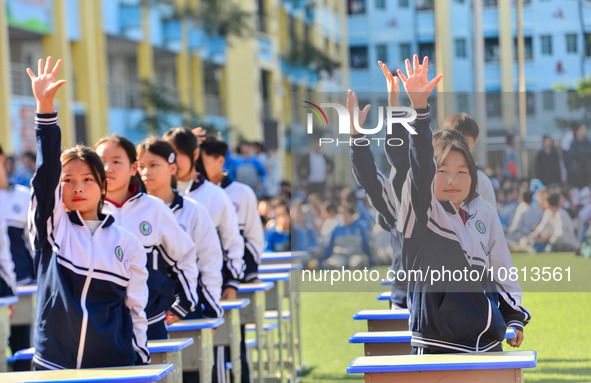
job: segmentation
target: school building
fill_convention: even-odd
[[[35,104],[26,70],[28,66],[36,70],[37,59],[48,55],[65,60],[59,75],[69,81],[58,93],[58,108],[64,146],[80,143],[92,144],[100,137],[113,133],[121,134],[137,142],[151,133],[158,134],[170,127],[180,125],[183,116],[198,115],[203,124],[214,128],[235,147],[240,139],[263,141],[269,149],[277,151],[284,177],[290,178],[290,132],[304,129],[305,113],[300,101],[311,99],[316,92],[341,92],[349,87],[346,3],[337,0],[36,0],[0,0],[0,140],[7,153],[35,149],[33,126]],[[158,131],[150,130],[146,125],[156,117],[160,123]],[[171,105],[184,105],[184,110],[173,111]]]
[[[437,95],[430,101],[436,114],[441,104],[434,99],[444,96],[446,110],[434,119],[434,124],[440,123],[443,116],[462,111],[477,115],[475,103],[478,94],[486,91],[486,105],[484,109],[488,134],[488,157],[480,156],[479,163],[499,161],[498,153],[503,151],[507,132],[520,136],[516,93],[518,89],[517,44],[517,0],[347,0],[350,60],[350,87],[359,92],[374,92],[385,89],[384,77],[376,62],[382,59],[391,69],[400,68],[405,73],[403,60],[414,53],[430,56],[430,78],[437,73],[444,73],[444,78],[436,88]],[[581,110],[569,110],[567,92],[557,92],[558,88],[573,89],[575,82],[591,73],[591,2],[582,0],[523,0],[524,65],[525,77],[527,124],[526,146],[533,152],[539,148],[540,136],[547,133],[558,139],[566,130],[559,128],[560,120],[584,117]],[[367,94],[363,101],[386,106],[385,94]],[[475,54],[481,48],[482,55]]]

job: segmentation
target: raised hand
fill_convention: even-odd
[[[206,132],[202,127],[197,127],[193,129],[192,128],[192,132],[196,137],[197,139],[199,144],[200,144],[205,140]]]
[[[357,97],[354,91],[349,89],[347,95],[347,107],[350,117],[351,121],[350,126],[351,124],[351,134],[355,135],[360,133],[355,129],[354,116],[354,109],[359,106]],[[363,125],[367,117],[368,113],[371,108],[370,104],[365,106],[363,110],[359,110],[358,119],[359,127],[363,127]]]
[[[443,77],[443,74],[439,74],[431,81],[428,80],[428,57],[425,55],[422,66],[419,63],[418,55],[413,55],[413,67],[411,67],[409,58],[405,60],[407,76],[404,75],[401,70],[397,70],[400,80],[401,80],[410,99],[412,104],[415,109],[427,107],[427,101],[429,96],[435,87]]]
[[[392,74],[385,64],[378,60],[378,63],[382,70],[386,79],[387,84],[388,96],[388,100],[389,106],[399,106],[399,82],[400,84],[399,78],[392,75]]]
[[[58,89],[67,82],[64,80],[55,81],[63,60],[59,59],[51,71],[52,56],[48,56],[44,66],[43,59],[39,59],[38,64],[38,73],[36,76],[30,68],[26,70],[31,80],[33,94],[37,101],[37,113],[54,113],[53,100]]]

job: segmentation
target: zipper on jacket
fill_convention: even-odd
[[[86,300],[88,293],[90,283],[91,283],[94,266],[95,251],[94,240],[94,235],[91,234],[91,256],[89,268],[88,272],[83,289],[81,295],[81,306],[83,314],[79,344],[78,348],[77,361],[76,368],[80,370],[84,354],[84,349],[86,340],[88,321],[88,311],[86,305]]]
[[[484,330],[480,333],[477,339],[476,346],[476,352],[479,352],[479,345],[481,336],[488,330],[491,324],[492,316],[492,310],[491,303],[485,293],[485,299],[487,299],[488,305],[487,325],[486,326]]]

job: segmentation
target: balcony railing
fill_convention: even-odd
[[[109,87],[110,101],[111,107],[125,109],[137,109],[142,107],[139,83],[134,81],[111,81]]]
[[[205,114],[213,116],[224,116],[223,105],[222,100],[219,95],[209,94],[204,94],[204,100]]]
[[[33,96],[31,85],[31,82],[26,72],[27,66],[23,64],[19,63],[10,63],[10,73],[11,83],[12,87],[11,94],[17,96]]]

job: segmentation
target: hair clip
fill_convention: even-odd
[[[174,152],[170,153],[170,154],[168,158],[168,162],[169,164],[173,164],[175,161],[175,153]]]

